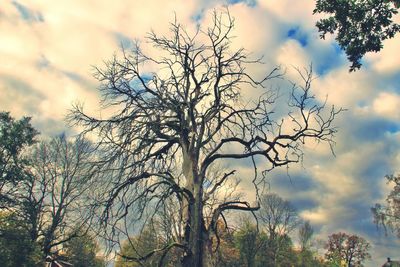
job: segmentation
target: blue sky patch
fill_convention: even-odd
[[[201,10],[193,15],[191,17],[192,20],[198,24],[200,23],[204,16],[204,9]]]
[[[119,46],[120,46],[121,44],[124,49],[129,49],[133,47],[134,43],[129,37],[119,32],[115,32],[114,35],[116,39]]]
[[[137,78],[136,78],[129,81],[129,85],[133,90],[137,92],[143,90],[144,90],[144,88],[141,81]],[[143,73],[145,74],[141,74],[141,77],[145,83],[146,83],[152,80],[153,79],[153,75],[150,73]]]
[[[19,13],[22,19],[28,22],[44,22],[44,18],[42,14],[38,12],[35,12],[31,10],[25,6],[16,1],[14,1],[11,3],[15,6]]]
[[[316,200],[309,198],[298,198],[294,199],[291,199],[290,201],[295,207],[300,212],[304,210],[311,210],[318,207],[319,203],[318,204]]]
[[[384,76],[383,75],[383,79],[377,81],[377,87],[379,88],[383,88],[388,91],[391,92],[393,92],[397,94],[400,94],[400,71],[397,71]]]
[[[315,61],[316,70],[317,74],[322,75],[329,72],[329,71],[333,69],[341,66],[344,64],[348,64],[344,53],[341,49],[336,43],[332,43],[328,52],[322,57],[318,57],[318,60]]]
[[[84,80],[84,78],[80,75],[76,73],[69,71],[63,71],[64,76],[65,75],[72,80],[77,81],[75,82],[80,82]]]
[[[361,100],[357,102],[357,106],[361,108],[367,107],[368,105],[368,104],[365,100]]]
[[[300,173],[290,173],[289,176],[286,173],[282,172],[277,172],[271,180],[271,187],[275,189],[278,189],[282,191],[287,191],[288,193],[292,190],[304,192],[307,191],[311,191],[315,189],[319,186],[317,182],[312,179],[312,178]]]
[[[303,48],[304,47],[307,46],[308,42],[308,35],[301,31],[299,26],[295,27],[293,27],[288,30],[287,33],[287,37],[291,39],[293,39],[299,42]]]
[[[400,132],[400,125],[395,123],[388,125],[387,130],[387,132],[392,133],[396,133]]]
[[[253,7],[257,5],[256,0],[227,0],[228,4],[231,5],[237,4],[239,3],[243,3],[247,5],[248,6]]]
[[[361,121],[360,120],[359,124],[353,124],[353,130],[352,135],[357,136],[359,141],[367,141],[372,142],[370,141],[381,140],[388,133],[396,133],[400,131],[400,125],[391,121],[382,119],[371,119],[373,120]]]

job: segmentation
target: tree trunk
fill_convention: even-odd
[[[202,255],[203,253],[203,231],[202,208],[201,197],[198,196],[201,194],[201,188],[198,184],[194,184],[194,203],[189,203],[189,209],[187,230],[187,240],[190,253],[185,257],[183,262],[183,266],[199,267],[203,267]]]
[[[212,243],[204,225],[204,221],[202,215],[202,203],[196,199],[195,203],[192,207],[193,209],[190,215],[190,221],[188,237],[188,245],[190,252],[183,258],[182,262],[182,266],[186,267],[214,267],[215,265],[212,250]]]
[[[192,192],[193,196],[193,200],[191,203],[187,203],[185,211],[186,222],[185,237],[189,250],[182,260],[182,265],[185,267],[213,267],[211,256],[212,248],[204,222],[203,213],[203,186],[202,188],[203,179],[198,174],[196,160],[196,156],[183,152],[183,162],[182,167],[183,173],[186,179],[186,188]]]

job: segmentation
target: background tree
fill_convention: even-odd
[[[237,237],[235,229],[228,228],[221,219],[218,223],[219,230],[218,233],[219,242],[215,242],[216,247],[212,248],[216,251],[216,266],[227,267],[240,267],[241,257],[240,252],[237,245]]]
[[[75,237],[79,236],[79,232],[84,231],[90,222],[87,211],[89,211],[85,205],[85,192],[89,190],[93,180],[93,166],[90,162],[95,157],[92,152],[90,143],[83,139],[77,139],[73,141],[69,141],[63,134],[48,141],[43,141],[35,147],[30,155],[31,164],[26,179],[22,182],[18,191],[18,214],[25,221],[32,240],[40,245],[42,251],[45,256],[50,254],[53,249],[57,250],[65,242]]]
[[[70,263],[75,267],[105,267],[106,265],[104,260],[101,256],[96,256],[100,249],[100,248],[96,240],[91,234],[87,233],[81,233],[78,237],[68,240],[63,246],[63,250],[65,253],[66,261]]]
[[[132,267],[141,266],[152,267],[159,266],[160,262],[162,266],[176,266],[176,261],[172,258],[168,258],[164,257],[163,251],[157,249],[166,245],[167,245],[163,239],[159,235],[157,230],[151,222],[137,235],[129,238],[123,242],[115,265],[117,267]]]
[[[184,241],[184,223],[182,210],[177,208],[180,204],[174,199],[166,199],[162,206],[155,211],[151,211],[150,220],[142,225],[142,231],[133,237],[134,240],[146,240],[143,242],[129,242],[132,238],[126,239],[118,246],[122,248],[117,263],[122,266],[136,266],[140,264],[155,266],[159,263],[156,262],[163,257],[163,264],[169,266],[176,266],[182,255],[182,251],[167,245]],[[204,216],[206,221],[211,219],[213,208],[217,207],[227,199],[237,199],[241,196],[236,191],[238,183],[237,179],[222,181],[220,190],[209,186],[214,184],[214,180],[219,178],[225,173],[223,168],[212,168],[212,172],[205,181]],[[239,252],[235,245],[234,231],[228,227],[225,219],[219,219],[217,226],[217,235],[212,237],[212,251],[214,252],[212,256],[216,266],[236,266],[239,262]],[[158,249],[165,247],[169,249],[168,254],[163,255]],[[129,236],[129,228],[122,231],[127,236]],[[153,234],[153,238],[149,237],[149,233]],[[155,254],[150,248],[157,252]],[[147,258],[147,254],[152,255]],[[152,239],[155,243],[150,242]]]
[[[39,266],[43,258],[39,246],[31,240],[29,232],[28,232],[24,221],[21,221],[19,217],[15,213],[7,211],[0,211],[0,262],[2,267],[32,267]]]
[[[261,247],[258,251],[255,261],[255,266],[259,267],[268,266],[281,267],[288,266],[292,266],[297,264],[297,255],[293,248],[293,244],[291,238],[287,235],[280,237],[279,241],[279,245],[276,244],[277,240],[270,240],[266,232],[261,230],[259,240],[260,238]],[[279,246],[279,250],[275,249]]]
[[[382,42],[387,39],[392,38],[400,31],[400,25],[393,22],[392,17],[398,13],[399,1],[369,0],[317,0],[314,13],[321,13],[329,16],[320,20],[316,24],[321,34],[321,38],[325,38],[327,33],[337,33],[335,38],[339,45],[345,52],[351,64],[350,71],[353,71],[361,67],[361,58],[368,52],[379,52],[383,46]]]
[[[309,221],[306,221],[301,224],[299,229],[298,230],[298,237],[300,245],[300,251],[297,252],[298,256],[298,263],[299,267],[318,266],[324,266],[322,260],[315,251],[312,250],[312,239],[314,232],[314,231]]]
[[[314,234],[314,231],[309,221],[305,221],[300,227],[298,231],[298,235],[300,244],[300,247],[301,251],[304,251],[310,248],[313,234]]]
[[[291,203],[283,199],[275,193],[269,193],[261,196],[260,203],[260,209],[257,213],[257,216],[268,237],[268,248],[274,263],[276,266],[278,263],[278,259],[281,249],[287,247],[286,245],[288,236],[300,223],[300,219],[295,208],[291,204]]]
[[[256,261],[257,254],[261,252],[265,246],[266,240],[265,234],[260,233],[255,225],[251,223],[250,218],[245,218],[240,227],[238,231],[236,231],[235,236],[236,245],[239,251],[240,255],[240,261],[243,266],[251,267],[255,267],[257,262]]]
[[[184,266],[212,266],[212,238],[216,233],[218,219],[229,210],[242,210],[253,211],[257,209],[244,200],[228,200],[214,208],[209,219],[204,216],[204,201],[208,194],[215,192],[227,180],[231,180],[235,173],[234,169],[211,181],[206,178],[210,176],[210,169],[213,165],[231,160],[249,160],[254,163],[254,177],[250,178],[256,188],[264,178],[260,173],[301,160],[302,146],[307,139],[314,139],[332,144],[332,138],[336,130],[331,124],[339,111],[333,108],[324,113],[324,104],[319,104],[310,92],[312,76],[311,72],[303,73],[304,85],[291,87],[288,121],[280,117],[273,120],[273,113],[277,92],[267,86],[267,80],[282,76],[276,68],[259,80],[246,70],[260,61],[251,59],[244,49],[232,50],[230,38],[235,24],[228,12],[222,13],[215,12],[212,17],[213,22],[208,29],[199,29],[191,35],[177,22],[171,23],[171,36],[160,36],[152,32],[146,39],[157,51],[156,56],[144,53],[138,45],[107,62],[104,69],[97,69],[97,77],[101,84],[100,88],[103,95],[103,109],[112,106],[114,111],[100,118],[85,113],[80,106],[76,106],[69,119],[85,129],[83,133],[94,132],[98,137],[97,147],[102,157],[99,161],[104,171],[108,171],[109,184],[105,186],[105,207],[101,220],[114,229],[127,217],[131,221],[140,221],[152,207],[160,208],[167,199],[175,198],[181,211],[185,226],[182,242],[174,242],[169,245],[182,249],[184,255],[182,262]],[[247,100],[242,92],[246,88],[258,96]]]
[[[374,216],[374,220],[377,225],[382,225],[385,229],[388,227],[397,234],[400,239],[400,175],[387,175],[386,178],[388,182],[393,185],[393,189],[389,194],[386,199],[386,205],[376,204],[372,209],[373,214]]]
[[[38,133],[32,126],[30,122],[31,118],[27,117],[17,120],[11,117],[9,112],[0,112],[0,208],[7,208],[15,205],[15,198],[14,194],[20,182],[26,178],[26,174],[25,172],[26,168],[29,163],[27,159],[24,155],[24,151],[29,147],[35,143],[35,138]]]
[[[239,260],[240,266],[253,267],[257,267],[272,266],[277,267],[292,266],[297,264],[297,255],[293,249],[293,244],[291,239],[288,235],[280,236],[279,239],[270,240],[267,233],[262,228],[258,229],[256,225],[251,222],[249,218],[246,218],[242,223],[239,229],[234,234],[236,245],[241,259]],[[275,244],[279,241],[279,245]],[[275,249],[279,246],[279,250]]]
[[[358,266],[363,266],[363,262],[371,257],[369,253],[370,245],[365,239],[359,236],[355,235],[349,235],[345,233],[340,232],[330,235],[328,241],[325,246],[327,250],[325,256],[328,261],[335,263],[339,263],[344,262],[347,267]]]

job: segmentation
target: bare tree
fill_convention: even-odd
[[[386,232],[387,227],[397,234],[400,239],[400,175],[387,175],[385,178],[387,179],[387,183],[393,185],[392,191],[388,195],[386,199],[386,205],[377,204],[371,209],[374,217],[374,221],[378,226],[382,225]]]
[[[309,249],[310,249],[312,238],[314,231],[309,221],[305,221],[301,226],[299,229],[298,233],[298,237],[299,237],[301,251],[305,251]]]
[[[89,142],[79,138],[72,142],[67,140],[65,136],[61,136],[53,138],[49,141],[43,141],[34,148],[31,154],[31,166],[28,173],[28,178],[24,181],[19,190],[19,201],[18,205],[20,214],[28,224],[31,239],[39,244],[45,256],[64,243],[84,232],[90,222],[87,217],[82,217],[86,211],[83,199],[85,191],[89,189],[95,172],[89,160],[94,157],[91,152],[91,146]]]
[[[311,225],[309,221],[308,220],[301,224],[301,225],[298,231],[298,237],[300,245],[299,262],[300,266],[316,266],[317,264],[315,260],[315,254],[316,253],[311,250],[313,238],[314,230]]]
[[[318,102],[310,92],[312,77],[312,72],[303,73],[304,85],[291,87],[291,97],[288,108],[288,117],[273,119],[277,91],[267,87],[267,81],[282,76],[277,67],[261,79],[257,79],[248,72],[248,67],[261,61],[252,59],[243,48],[231,52],[231,37],[235,22],[228,12],[213,12],[213,24],[207,29],[200,29],[191,35],[177,21],[170,25],[170,36],[160,36],[152,31],[147,37],[148,43],[158,50],[157,56],[151,56],[143,52],[138,44],[130,51],[123,50],[123,55],[109,60],[103,69],[96,69],[96,77],[101,83],[100,89],[103,95],[102,108],[112,107],[112,113],[108,116],[97,117],[85,113],[80,105],[76,105],[69,118],[72,122],[84,128],[83,133],[95,133],[98,137],[98,147],[103,157],[99,162],[104,171],[108,172],[108,179],[101,182],[108,193],[104,195],[104,210],[101,219],[114,229],[107,233],[109,238],[115,235],[125,218],[129,218],[129,222],[142,221],[153,210],[160,209],[167,200],[174,197],[178,204],[175,209],[181,211],[185,227],[182,240],[160,249],[167,251],[173,247],[183,249],[182,265],[187,266],[212,266],[212,238],[216,233],[218,220],[229,210],[255,211],[259,208],[242,199],[227,200],[213,208],[210,217],[205,216],[205,201],[235,175],[235,170],[224,172],[216,179],[208,180],[210,167],[220,162],[249,160],[253,163],[254,177],[241,177],[253,181],[256,191],[267,171],[301,160],[303,143],[308,139],[333,143],[332,138],[336,131],[332,123],[339,110],[332,108],[324,112],[325,104]],[[246,99],[241,92],[243,88],[263,90],[262,94],[252,99]],[[158,69],[153,72],[146,72],[150,66]]]
[[[270,251],[274,262],[276,265],[278,256],[280,250],[281,242],[284,242],[286,237],[299,225],[300,219],[295,208],[291,204],[290,202],[283,199],[278,195],[274,193],[269,193],[261,196],[260,203],[260,209],[257,216],[267,233]]]

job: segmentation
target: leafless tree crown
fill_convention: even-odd
[[[260,60],[253,60],[244,49],[231,50],[232,33],[234,28],[234,20],[228,12],[213,12],[211,26],[206,29],[199,28],[193,35],[189,33],[176,21],[170,24],[170,35],[165,36],[150,32],[146,40],[159,52],[157,56],[151,56],[143,52],[139,44],[106,62],[105,67],[96,69],[96,77],[101,83],[100,89],[103,95],[102,108],[112,108],[113,114],[103,117],[91,116],[84,112],[82,106],[76,106],[70,115],[70,121],[84,127],[84,133],[95,132],[98,136],[98,148],[101,153],[100,163],[108,175],[104,182],[108,193],[103,195],[105,208],[102,219],[116,226],[116,221],[125,218],[131,209],[135,210],[130,219],[142,220],[147,207],[157,211],[167,199],[174,198],[186,229],[183,239],[176,242],[196,255],[193,233],[199,231],[207,236],[215,230],[218,219],[228,210],[255,210],[248,202],[234,198],[215,203],[209,216],[204,216],[203,210],[210,195],[214,195],[235,175],[235,170],[227,170],[210,180],[210,167],[221,161],[250,159],[253,163],[255,177],[241,177],[241,179],[263,179],[257,176],[260,170],[269,170],[301,160],[303,142],[308,138],[331,143],[336,130],[331,123],[340,111],[333,108],[323,111],[326,103],[319,103],[310,92],[312,77],[311,71],[301,72],[305,84],[291,87],[291,97],[288,108],[289,112],[285,119],[275,121],[272,116],[277,93],[267,86],[268,81],[283,75],[279,68],[274,68],[261,79],[256,79],[247,71],[251,65],[260,64]],[[264,93],[250,100],[244,100],[243,93],[244,88],[251,90],[255,88],[262,89]],[[157,70],[153,72],[145,72],[146,66],[156,66]]]

